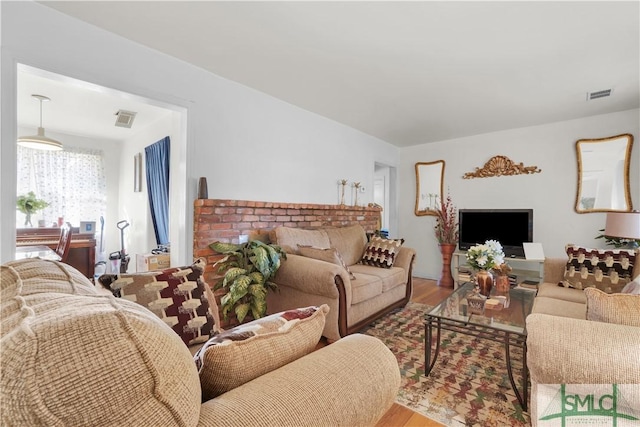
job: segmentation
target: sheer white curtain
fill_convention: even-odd
[[[80,225],[80,221],[95,221],[99,223],[100,216],[104,214],[106,207],[106,181],[104,172],[103,157],[103,151],[67,147],[62,151],[49,151],[33,149],[17,146],[17,196],[33,191],[38,199],[42,199],[49,203],[48,207],[32,216],[33,225],[37,226],[36,221],[44,219],[45,224],[48,228],[61,217],[76,227]],[[17,211],[16,227],[24,227],[24,215]]]

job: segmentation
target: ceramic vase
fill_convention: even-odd
[[[509,277],[509,276],[504,274],[500,274],[495,277],[495,282],[496,290],[500,292],[508,292],[510,288]]]
[[[442,261],[443,263],[441,275],[437,283],[438,286],[449,288],[454,288],[454,282],[453,277],[451,271],[451,265],[452,255],[456,248],[456,244],[440,244],[439,246],[442,257]]]
[[[491,272],[487,270],[479,270],[476,275],[476,282],[478,286],[480,294],[488,298],[492,289],[494,280],[493,276]]]

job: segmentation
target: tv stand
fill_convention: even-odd
[[[512,267],[512,271],[508,274],[517,276],[517,283],[519,284],[526,280],[533,281],[538,283],[542,282],[544,275],[544,260],[528,260],[523,257],[513,256],[509,256],[504,259]],[[466,251],[457,250],[453,253],[452,260],[452,270],[454,281],[454,290],[462,284],[471,280],[473,270],[468,265],[466,261]]]

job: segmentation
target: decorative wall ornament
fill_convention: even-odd
[[[353,205],[356,206],[358,206],[358,194],[360,190],[361,186],[361,183],[359,182],[355,182],[354,181],[353,186],[355,190],[355,197]]]
[[[482,168],[478,168],[473,172],[464,173],[463,179],[481,178],[497,176],[510,176],[514,175],[539,173],[542,171],[536,166],[526,166],[521,162],[517,164],[505,156],[497,155],[487,161]]]
[[[348,180],[344,179],[342,179],[338,181],[338,183],[340,186],[340,200],[339,204],[341,205],[345,205],[345,188],[348,182]]]

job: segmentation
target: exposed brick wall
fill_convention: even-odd
[[[209,199],[197,199],[194,203],[194,258],[206,258],[205,280],[212,286],[216,283],[219,277],[214,270],[213,264],[222,257],[208,247],[210,243],[217,241],[239,243],[239,235],[247,235],[249,239],[258,239],[268,242],[270,231],[279,226],[313,229],[361,224],[367,232],[373,232],[379,228],[381,208],[377,207],[287,203],[235,200]],[[219,299],[223,294],[216,292],[216,298],[219,306]]]

